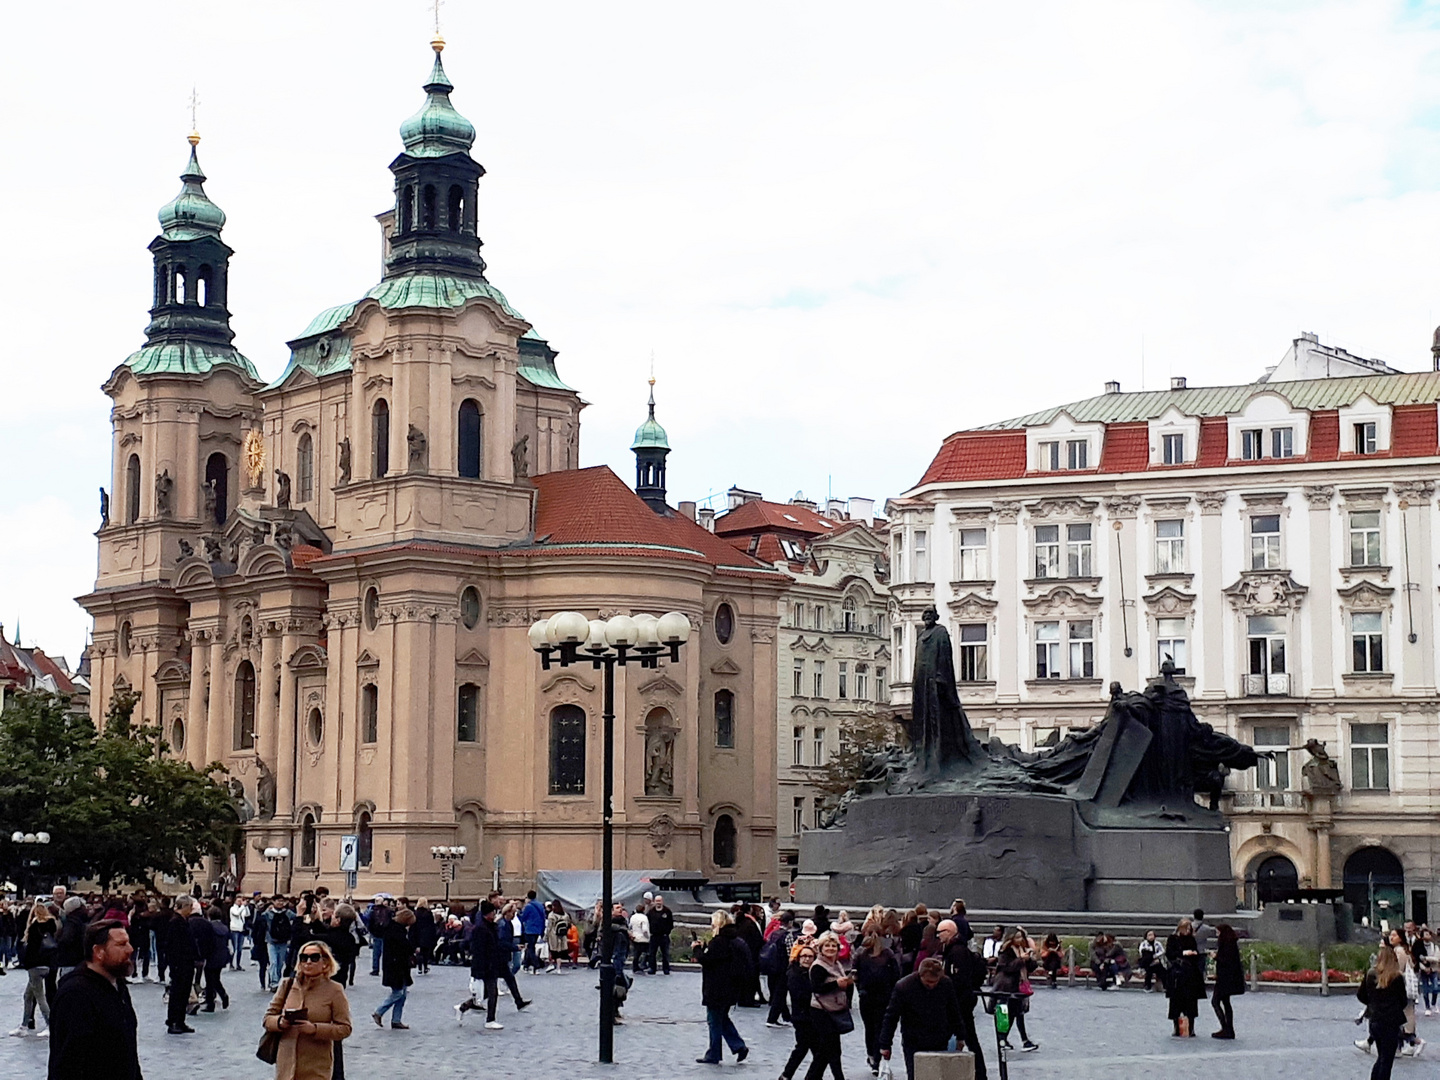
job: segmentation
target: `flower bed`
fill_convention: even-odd
[[[1316,984],[1321,983],[1321,974],[1318,970],[1307,969],[1298,971],[1267,970],[1260,973],[1261,982]],[[1348,972],[1332,968],[1327,972],[1330,982],[1361,982],[1362,972]]]

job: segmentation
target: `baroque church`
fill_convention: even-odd
[[[439,36],[422,108],[400,126],[403,151],[391,162],[396,202],[382,217],[383,279],[362,297],[321,312],[291,343],[287,369],[270,383],[232,343],[225,215],[206,193],[194,135],[180,193],[161,209],[153,243],[154,296],[144,345],[118,366],[103,387],[113,401],[113,494],[104,497],[96,589],[78,601],[94,616],[91,711],[98,725],[117,690],[139,694],[138,715],[162,727],[170,752],[200,767],[220,763],[245,825],[229,866],[242,889],[270,889],[274,869],[261,852],[284,846],[280,888],[345,890],[340,838],[358,836],[357,894],[438,895],[443,875],[431,846],[466,846],[453,887],[458,896],[525,887],[540,870],[593,869],[601,861],[601,672],[582,666],[543,670],[526,634],[532,622],[569,608],[601,620],[620,613],[682,611],[694,628],[678,664],[616,670],[616,867],[697,871],[713,878],[770,879],[776,864],[776,632],[786,578],[666,505],[667,437],[653,410],[635,435],[636,489],[605,467],[579,468],[580,396],[560,378],[554,349],[488,279],[478,231],[475,127],[452,106]],[[218,862],[196,873],[207,884],[228,868]]]

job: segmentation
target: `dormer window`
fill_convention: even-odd
[[[1066,457],[1067,463],[1066,468],[1070,470],[1083,470],[1088,468],[1088,443],[1084,440],[1068,440],[1066,444]]]
[[[1241,432],[1241,459],[1246,460],[1259,460],[1263,453],[1263,429],[1246,429]]]
[[[1039,443],[1039,457],[1037,466],[1040,471],[1058,471],[1060,467],[1060,444],[1057,440]]]
[[[1378,451],[1377,423],[1371,421],[1357,423],[1353,424],[1354,438],[1354,453],[1363,455],[1374,454]]]
[[[1185,438],[1183,433],[1162,435],[1162,442],[1163,462],[1167,465],[1176,465],[1185,463]]]
[[[1271,430],[1272,457],[1279,458],[1288,458],[1294,456],[1294,429],[1290,427],[1278,427]]]

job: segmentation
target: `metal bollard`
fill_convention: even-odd
[[[1325,953],[1322,949],[1319,956],[1320,976],[1320,995],[1323,997],[1328,997],[1330,992],[1327,958]]]
[[[1259,981],[1258,955],[1253,951],[1250,954],[1250,991],[1258,991]]]
[[[1075,967],[1076,963],[1074,946],[1071,945],[1067,947],[1067,986],[1073,988],[1075,984]]]

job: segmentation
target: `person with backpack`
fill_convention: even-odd
[[[13,1036],[24,1036],[35,1030],[34,1014],[37,1004],[48,1027],[39,1033],[41,1038],[49,1038],[48,1026],[50,1014],[46,980],[56,963],[58,952],[56,937],[59,926],[48,905],[37,901],[32,907],[20,950],[20,967],[27,972],[28,979],[23,999],[23,1013],[21,1025],[9,1033]]]
[[[572,923],[559,899],[551,901],[551,911],[547,917],[545,937],[548,952],[549,968],[550,973],[558,974],[560,970],[560,963],[569,953],[568,933]]]
[[[760,972],[766,979],[770,1005],[766,1023],[766,1027],[777,1028],[789,1025],[792,1021],[787,992],[787,976],[790,966],[789,951],[786,946],[787,937],[794,920],[793,912],[782,909],[773,929],[767,936],[760,950],[759,961]]]
[[[385,897],[379,895],[373,899],[363,919],[370,935],[372,967],[371,976],[379,976],[382,962],[384,939],[383,932],[393,916],[393,912]]]
[[[273,897],[271,906],[263,918],[268,949],[269,965],[269,980],[267,988],[272,992],[278,989],[279,982],[287,966],[289,946],[293,931],[294,921],[285,898],[277,895]]]

